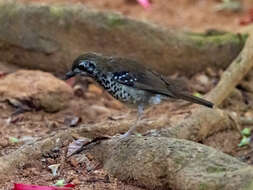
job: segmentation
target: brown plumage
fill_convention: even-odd
[[[180,99],[188,101],[194,103],[203,105],[211,108],[213,107],[213,103],[198,97],[192,95],[184,91],[176,85],[177,83],[172,80],[166,80],[162,77],[143,65],[133,60],[117,57],[109,57],[105,56],[95,53],[87,53],[76,58],[73,63],[71,71],[66,74],[66,77],[69,78],[77,74],[80,74],[85,76],[89,76],[93,78],[110,93],[117,99],[122,102],[129,105],[139,107],[139,113],[141,113],[143,108],[149,105],[153,104],[157,104],[164,100],[169,98]]]

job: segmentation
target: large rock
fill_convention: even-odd
[[[72,95],[72,89],[65,82],[58,79],[51,74],[46,72],[30,70],[20,70],[13,73],[6,76],[7,77],[0,78],[0,100],[5,101],[7,100],[11,102],[18,101],[24,103],[28,103],[31,107],[31,105],[38,109],[41,108],[49,112],[55,112],[60,110],[66,107]]]

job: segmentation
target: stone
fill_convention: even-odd
[[[66,108],[70,99],[73,95],[73,92],[70,86],[63,81],[58,79],[51,74],[42,71],[28,70],[20,70],[18,71],[7,75],[7,76],[0,79],[0,101],[8,101],[13,102],[14,99],[23,103],[27,103],[37,109],[42,109],[48,112],[56,112]]]

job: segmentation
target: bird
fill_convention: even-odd
[[[138,110],[137,119],[134,125],[121,137],[124,138],[131,136],[135,132],[144,111],[147,107],[155,104],[159,104],[163,101],[171,99],[180,99],[205,106],[212,109],[215,105],[211,102],[201,98],[192,95],[188,92],[183,91],[177,84],[175,80],[171,79],[169,80],[146,66],[134,60],[126,58],[114,56],[107,56],[93,52],[88,52],[77,57],[73,62],[71,70],[65,74],[65,80],[78,75],[92,78],[116,99],[128,106]]]

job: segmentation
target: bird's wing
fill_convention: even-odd
[[[181,99],[195,103],[207,106],[213,108],[213,103],[208,101],[201,98],[196,97],[186,92],[181,88],[179,88],[177,84],[179,81],[171,79],[166,79],[155,73],[151,70],[136,62],[131,60],[119,58],[114,58],[109,60],[111,63],[106,66],[105,72],[109,72],[113,75],[112,78],[119,83],[138,89],[148,91],[155,94],[160,94],[165,95],[172,98]]]
[[[115,66],[109,70],[112,71],[113,79],[114,80],[120,83],[137,89],[149,91],[153,93],[166,95],[167,96],[174,98],[176,98],[173,94],[168,88],[168,84],[164,82],[164,81],[159,75],[155,74],[150,70],[141,65],[136,62],[129,60],[123,59],[119,60],[114,59],[113,61],[117,62],[118,61],[118,63],[112,64],[110,64]]]

